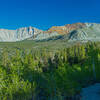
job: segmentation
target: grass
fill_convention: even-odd
[[[32,40],[23,40],[25,41],[17,42],[0,42],[0,48],[5,48],[5,47],[10,49],[14,48],[18,48],[29,49],[41,49],[54,50],[58,50],[64,48],[66,48],[68,45],[66,41],[57,40],[53,41],[37,42],[36,42]]]
[[[66,40],[62,40],[58,39],[60,40],[56,40],[44,41],[36,41],[38,42],[31,40],[26,40],[18,42],[0,42],[0,50],[4,48],[7,48],[12,51],[13,50],[17,48],[18,49],[32,50],[36,51],[34,50],[39,50],[40,51],[46,49],[44,50],[51,51],[55,51],[60,50],[65,48],[69,48],[67,47],[72,46],[76,44],[85,44],[78,41],[78,42],[73,41],[75,42],[67,42]],[[100,44],[99,42],[98,44]]]

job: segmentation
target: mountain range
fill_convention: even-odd
[[[1,29],[0,30],[0,42],[13,42],[25,40],[31,40],[38,41],[45,40],[60,39],[64,39],[70,41],[99,41],[100,39],[100,24],[94,23],[75,23],[73,24],[69,24],[62,26],[54,26],[47,30],[46,31],[40,30],[36,28],[32,27],[28,27],[20,28],[15,30]]]

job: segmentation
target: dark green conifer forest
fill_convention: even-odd
[[[96,82],[100,82],[100,49],[98,45],[98,43],[87,43],[85,44],[78,44],[59,50],[54,51],[56,52],[51,52],[44,49],[40,51],[34,51],[34,49],[30,50],[21,49],[17,48],[13,51],[12,52],[7,48],[3,48],[0,52],[0,100],[80,100],[81,96],[80,93],[82,88],[87,86]]]

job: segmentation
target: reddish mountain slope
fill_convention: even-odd
[[[71,31],[81,28],[85,27],[85,24],[83,23],[76,23],[74,24],[68,24],[64,26],[54,26],[50,28],[50,29],[45,32],[47,33],[51,33],[56,32],[60,34],[67,34]]]

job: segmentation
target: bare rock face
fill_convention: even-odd
[[[57,32],[59,34],[67,34],[74,30],[82,28],[86,26],[85,24],[81,23],[77,23],[73,24],[68,24],[64,26],[54,26],[47,31],[46,32],[46,33],[50,33]]]
[[[22,28],[15,30],[10,30],[4,29],[0,29],[0,41],[3,42],[11,42],[20,41],[31,37],[35,35],[40,33],[42,31],[40,30],[39,30],[33,27],[24,27],[26,28]]]
[[[0,29],[0,42],[12,42],[21,41],[26,39],[31,40],[44,40],[55,38],[55,40],[57,36],[57,39],[61,39],[61,38],[58,37],[62,37],[62,39],[67,39],[67,40],[72,41],[91,41],[89,40],[96,41],[100,41],[100,24],[92,23],[76,23],[74,24],[68,24],[64,26],[54,26],[49,29],[45,31],[43,31],[33,27],[27,27],[21,28],[14,30]]]
[[[100,24],[92,23],[85,23],[85,27],[75,30],[69,33],[69,40],[72,41],[100,41]]]
[[[9,41],[17,41],[15,40],[16,38],[15,30],[12,30],[0,29],[0,41],[2,42],[6,41],[4,42]]]

